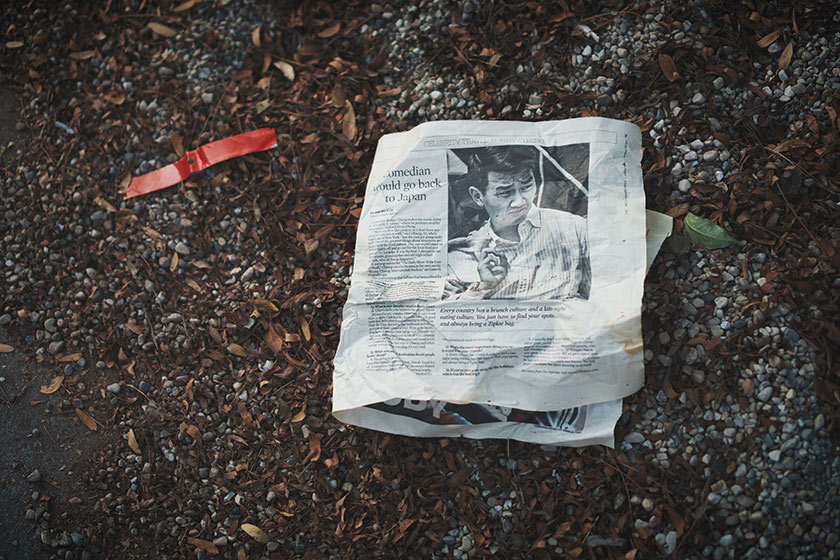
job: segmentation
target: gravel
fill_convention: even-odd
[[[619,556],[639,545],[649,557],[827,558],[840,541],[840,462],[828,431],[831,412],[818,391],[825,361],[811,325],[824,321],[825,289],[795,271],[826,275],[826,251],[840,240],[821,202],[838,157],[829,152],[802,177],[800,190],[816,202],[800,218],[820,242],[795,234],[801,244],[781,242],[801,230],[780,197],[768,194],[763,182],[791,171],[785,158],[755,153],[758,133],[809,141],[830,131],[831,96],[839,85],[840,39],[818,21],[797,31],[782,17],[759,15],[785,32],[765,50],[752,39],[716,36],[729,17],[701,3],[652,2],[616,14],[603,9],[588,34],[572,19],[501,17],[479,2],[423,2],[398,2],[345,17],[353,36],[336,38],[344,59],[366,69],[383,95],[333,57],[315,62],[296,53],[297,16],[260,3],[231,3],[220,11],[204,2],[179,21],[171,39],[116,20],[82,46],[72,38],[83,18],[72,4],[24,13],[5,6],[3,20],[34,31],[19,68],[24,129],[44,131],[5,152],[2,180],[0,325],[14,330],[23,351],[66,372],[68,379],[51,407],[72,419],[77,408],[91,410],[118,438],[87,471],[83,501],[62,509],[60,498],[35,497],[20,510],[32,525],[31,541],[66,557],[91,558],[116,548],[179,551],[189,536],[256,557],[273,549],[301,556],[396,556],[411,536],[422,557],[526,557],[538,549],[551,556]],[[726,215],[718,222],[749,241],[724,251],[666,245],[650,273],[643,301],[646,387],[626,401],[614,451],[543,450],[494,442],[411,441],[344,427],[328,416],[329,345],[334,347],[352,259],[342,204],[357,199],[377,135],[436,119],[542,119],[576,117],[596,113],[634,121],[643,128],[648,208]],[[113,191],[125,172],[146,173],[173,159],[171,136],[178,131],[192,147],[250,125],[288,127],[283,141],[295,150],[251,158],[192,177],[185,185],[122,203]],[[328,105],[339,82],[351,93],[365,143],[361,159],[330,159],[314,147],[336,154],[353,151],[330,135],[306,141],[308,100]],[[300,109],[235,115],[234,102],[251,106],[269,93],[232,76],[246,67],[261,79],[251,32],[260,26],[269,50],[295,62],[296,82],[271,74],[270,99],[290,99]],[[374,535],[354,549],[339,531],[338,512]],[[672,84],[659,71],[658,53],[671,53],[682,76]],[[271,540],[263,549],[238,529],[245,521],[264,527]],[[313,223],[337,226],[316,237],[302,225],[297,213],[319,209]],[[268,352],[263,339],[270,318],[283,341],[283,353]],[[786,37],[795,36],[791,65],[779,71],[779,56]],[[294,88],[313,72],[324,91]],[[523,43],[489,64],[514,34]],[[130,59],[122,59],[120,36],[133,45]],[[760,203],[732,209],[753,191]],[[108,91],[126,95],[120,104],[101,99]],[[71,59],[66,53],[91,50],[93,58]],[[470,65],[448,54],[458,44]],[[466,475],[460,485],[445,486],[460,471]],[[411,521],[397,543],[398,524]],[[39,471],[21,477],[38,483]],[[130,429],[142,452],[130,446]]]

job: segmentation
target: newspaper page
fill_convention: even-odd
[[[467,425],[474,437],[508,437],[530,425],[578,435],[581,444],[605,438],[586,428],[609,425],[609,441],[622,398],[638,389],[643,379],[642,346],[640,318],[642,288],[648,254],[645,243],[646,223],[640,163],[640,132],[634,125],[600,117],[538,123],[484,122],[434,122],[380,139],[360,219],[355,262],[334,369],[334,414],[343,421],[376,427],[358,417],[380,414],[389,432],[418,434],[417,422],[430,426],[429,418],[447,417],[450,432],[460,434]]]

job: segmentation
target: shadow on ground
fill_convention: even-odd
[[[0,343],[15,347],[14,351],[0,353],[0,467],[0,560],[37,560],[49,558],[56,536],[48,531],[45,544],[41,539],[42,530],[51,526],[51,518],[58,510],[73,511],[69,490],[75,487],[85,459],[102,444],[104,438],[97,433],[92,433],[75,419],[74,409],[62,410],[59,406],[61,391],[51,395],[42,394],[39,388],[62,371],[65,364],[47,365],[29,363],[7,332],[0,330]],[[3,152],[11,142],[17,142],[21,133],[17,128],[18,106],[14,93],[0,78],[0,166],[3,160]]]

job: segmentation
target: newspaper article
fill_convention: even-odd
[[[612,443],[612,428],[620,413],[620,399],[638,389],[644,379],[640,317],[642,288],[648,257],[639,129],[633,125],[600,117],[538,123],[486,122],[434,122],[380,139],[359,224],[355,264],[334,368],[334,414],[345,422],[411,435],[465,435],[469,437],[508,437],[540,442]],[[660,243],[670,229],[670,218],[656,222]]]

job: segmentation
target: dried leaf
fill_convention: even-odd
[[[24,46],[24,43],[20,41],[9,41],[7,42],[6,42],[5,46],[10,49],[15,49],[20,48]]]
[[[227,346],[227,350],[232,354],[242,357],[247,357],[248,355],[247,351],[241,346],[235,343],[232,343]]]
[[[270,325],[266,332],[265,341],[268,347],[272,349],[273,351],[278,352],[282,351],[284,344],[283,340],[274,330]]]
[[[260,298],[256,298],[254,303],[257,308],[274,312],[278,312],[279,308],[271,301],[266,299]]]
[[[133,429],[130,429],[127,436],[128,442],[129,447],[138,455],[142,454],[141,449],[136,439]]]
[[[173,255],[172,259],[171,259],[169,268],[170,272],[174,272],[177,268],[178,267],[179,257],[177,252],[174,252]]]
[[[173,133],[170,140],[174,151],[179,158],[183,157],[185,155],[185,151],[183,145],[182,140],[179,134]]]
[[[318,37],[323,38],[328,38],[333,36],[339,31],[341,26],[340,22],[335,22],[335,23],[326,28],[318,33]]]
[[[346,109],[342,121],[342,133],[348,140],[352,142],[356,135],[356,116],[352,105],[348,99],[345,103]]]
[[[9,345],[0,343],[0,353],[9,353],[14,351],[13,347]]]
[[[251,37],[253,43],[257,48],[261,48],[261,40],[260,36],[261,30],[261,26],[257,26],[252,32]]]
[[[196,260],[192,262],[193,266],[199,269],[209,269],[213,267],[206,262],[202,260]]]
[[[52,394],[56,392],[61,386],[65,378],[65,375],[58,375],[53,378],[48,385],[42,385],[40,388],[40,392],[44,394]]]
[[[187,0],[173,9],[173,12],[179,13],[188,10],[197,4],[201,0]]]
[[[270,392],[270,382],[267,380],[262,380],[259,384],[259,390],[260,394],[264,395]]]
[[[756,45],[761,48],[765,48],[769,46],[777,40],[781,34],[781,30],[776,30],[766,35],[757,41]]]
[[[274,66],[279,69],[284,76],[290,81],[294,81],[295,77],[295,73],[294,69],[292,65],[282,60],[278,60],[273,63]]]
[[[341,82],[337,80],[332,91],[331,100],[334,107],[339,108],[343,107],[345,103],[346,99],[346,93]]]
[[[301,317],[300,322],[301,320],[301,331],[305,340],[310,342],[311,334],[310,329],[308,323],[305,318]]]
[[[684,228],[686,233],[691,241],[708,249],[713,249],[724,248],[739,242],[729,235],[725,230],[708,219],[697,216],[689,211],[684,220]]]
[[[665,53],[659,53],[658,59],[660,67],[667,80],[673,82],[679,79],[680,76],[673,58],[669,55]]]
[[[294,423],[300,422],[304,420],[306,415],[305,410],[301,409],[295,416],[291,418],[291,422]]]
[[[99,196],[94,199],[94,203],[106,210],[106,211],[115,213],[118,211],[116,207],[114,207],[111,203]]]
[[[77,60],[87,60],[93,58],[97,53],[93,50],[88,50],[86,51],[73,52],[69,54],[70,58]]]
[[[792,42],[789,42],[784,49],[781,54],[779,60],[779,69],[783,70],[787,69],[791,62],[793,53],[793,47]]]
[[[243,530],[250,536],[259,542],[266,545],[270,540],[269,536],[261,529],[255,525],[248,523],[244,523],[239,527]]]
[[[187,539],[189,543],[202,550],[210,554],[218,554],[219,552],[217,547],[211,542],[203,539],[192,537],[188,537]]]
[[[69,362],[73,362],[77,361],[81,359],[82,355],[81,353],[74,353],[72,354],[64,355],[57,357],[57,361],[62,363]]]
[[[83,424],[89,429],[93,431],[97,431],[98,427],[95,421],[91,416],[81,409],[77,407],[75,410],[77,415]]]
[[[146,27],[150,29],[156,34],[164,37],[171,38],[177,34],[176,30],[163,24],[155,22],[149,22]]]

